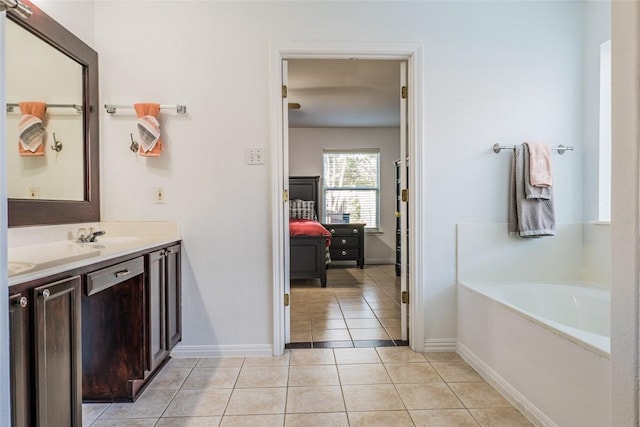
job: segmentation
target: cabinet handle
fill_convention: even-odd
[[[168,249],[165,251],[165,255],[169,255],[174,254],[174,251],[172,249]]]
[[[50,291],[47,289],[46,289],[42,292],[42,296],[45,298],[48,298],[50,295]]]
[[[341,253],[344,257],[345,256],[347,255],[347,252],[343,250]]]
[[[19,299],[18,304],[23,308],[27,307],[28,303],[28,299],[24,296]]]
[[[357,234],[358,233],[358,229],[354,228],[353,231],[353,233]]]
[[[122,270],[115,273],[115,277],[118,278],[125,276],[131,273],[129,269],[124,269],[126,270]]]
[[[330,232],[333,234],[335,233],[335,229],[333,228],[329,230],[331,231]]]
[[[341,242],[342,244],[346,244],[347,242],[347,240],[346,239],[342,239]]]

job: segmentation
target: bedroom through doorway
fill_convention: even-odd
[[[307,256],[308,247],[288,239],[291,267],[286,348],[335,348],[409,345],[407,304],[402,297],[408,286],[407,261],[408,236],[406,214],[406,203],[402,203],[402,190],[407,188],[407,150],[406,89],[406,61],[371,59],[288,59],[284,65],[288,111],[286,123],[289,177],[318,178],[313,215],[332,235],[328,251],[330,261],[326,269],[326,283],[317,267],[320,258],[319,249]],[[290,208],[309,205],[298,203],[290,180]]]

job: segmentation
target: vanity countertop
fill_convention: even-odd
[[[86,243],[78,243],[68,240],[50,242],[12,248],[8,249],[8,286],[16,285],[104,261],[126,255],[179,241],[180,237],[174,235],[146,236],[132,236],[112,237],[104,236],[98,237],[98,242]]]

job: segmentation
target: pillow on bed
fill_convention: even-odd
[[[308,201],[299,199],[295,199],[290,201],[290,218],[305,219],[317,220],[317,217],[315,209],[315,201]]]

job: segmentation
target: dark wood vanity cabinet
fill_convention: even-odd
[[[79,275],[31,289],[10,296],[10,329],[12,420],[13,426],[28,426],[32,425],[53,427],[62,426],[82,426],[81,385],[81,302],[80,298],[81,280]]]
[[[149,302],[148,315],[148,369],[152,371],[162,364],[171,350],[181,339],[181,296],[180,267],[181,245],[175,245],[156,251],[147,255],[147,297]]]
[[[44,278],[11,287],[9,301],[12,427],[44,426],[51,427],[82,426],[82,402],[134,401],[153,377],[166,362],[171,350],[181,340],[181,243],[174,243],[151,251],[142,251]]]
[[[10,354],[10,386],[12,397],[11,403],[12,423],[13,427],[27,427],[31,425],[31,398],[30,375],[32,370],[30,366],[30,357],[29,310],[29,297],[21,292],[10,296],[9,301]]]

